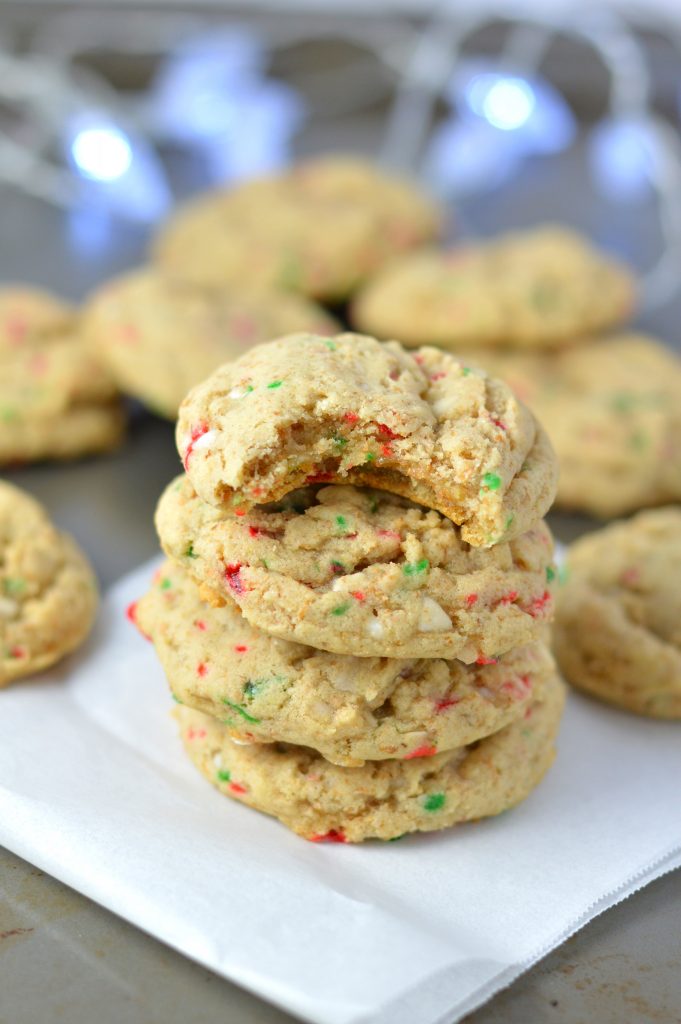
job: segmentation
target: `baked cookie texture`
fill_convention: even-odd
[[[578,540],[568,551],[566,584],[560,589],[554,632],[554,648],[562,672],[570,683],[607,702],[641,715],[681,720],[681,508],[671,507],[643,512],[628,521],[615,523]]]
[[[647,335],[625,334],[598,340],[550,355],[493,352],[469,355],[491,373],[503,377],[522,401],[528,404],[547,431],[557,455],[560,471],[556,504],[562,507],[582,510],[603,518],[610,518],[643,508],[681,499],[681,361],[675,353]]]
[[[553,611],[553,546],[549,529],[541,522],[519,538],[484,549],[469,547],[451,520],[387,492],[343,486],[310,487],[289,495],[275,506],[257,507],[241,517],[202,502],[187,477],[172,482],[162,497],[157,512],[157,527],[164,552],[204,586],[202,593],[215,603],[235,602],[251,624],[275,636],[341,654],[353,653],[363,657],[457,658],[468,663],[493,659],[514,647],[536,641]]]
[[[462,527],[462,538],[473,546],[486,547],[524,534],[547,511],[555,495],[557,468],[555,457],[543,429],[505,384],[469,367],[451,355],[430,347],[408,353],[396,342],[384,344],[362,335],[344,334],[329,338],[297,333],[253,348],[238,360],[222,367],[190,393],[180,407],[176,436],[179,451],[196,492],[209,503],[243,513],[254,505],[275,500],[306,483],[331,482],[365,485],[394,492],[442,513]]]
[[[434,204],[411,183],[391,176],[360,159],[335,156],[309,160],[277,176],[247,182],[232,189],[203,195],[179,211],[161,230],[154,245],[154,260],[170,277],[204,285],[258,285],[289,290],[330,302],[344,299],[365,280],[396,255],[439,235],[442,216]]]
[[[91,297],[84,310],[83,334],[122,390],[136,397],[163,416],[174,419],[182,400],[190,389],[212,373],[222,363],[236,359],[254,344],[297,330],[312,331],[319,334],[334,334],[338,325],[334,319],[314,303],[301,296],[283,292],[255,291],[250,287],[208,289],[171,282],[151,266],[129,273],[105,285]]]
[[[54,527],[45,509],[20,489],[0,480],[0,688],[20,677],[30,675],[51,665],[81,644],[91,629],[98,606],[97,584],[89,562],[71,538]]]
[[[69,458],[111,449],[121,440],[125,422],[113,379],[83,343],[75,313],[67,305],[39,290],[19,286],[0,289],[0,464],[54,458]]]
[[[152,640],[176,700],[220,720],[233,740],[247,744],[279,741],[312,747],[334,764],[357,766],[368,760],[421,758],[466,745],[500,729],[522,716],[556,672],[553,661],[543,643],[517,648],[492,664],[467,666],[456,660],[432,659],[366,658],[325,653],[308,646],[277,639],[250,625],[231,603],[217,608],[201,600],[197,585],[185,570],[168,561],[161,567],[148,594],[137,603],[134,619],[140,630]]]
[[[426,250],[406,256],[375,276],[354,301],[351,320],[359,330],[383,338],[396,338],[408,346],[431,344],[454,350],[464,346],[483,347],[492,345],[532,349],[551,349],[572,343],[576,337],[609,328],[624,321],[632,311],[635,289],[631,272],[574,232],[558,226],[547,226],[506,235],[490,241],[466,245],[447,251]]]
[[[371,838],[395,839],[407,832],[438,830],[455,824],[501,813],[526,798],[541,780],[554,758],[554,743],[564,703],[564,687],[555,675],[542,690],[542,697],[527,708],[524,716],[477,743],[425,758],[368,762],[363,767],[342,767],[331,764],[309,748],[281,744],[243,746],[232,743],[227,727],[208,715],[183,706],[176,711],[185,750],[200,772],[223,793],[278,818],[295,832],[312,841],[358,842]]]

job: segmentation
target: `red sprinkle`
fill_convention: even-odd
[[[468,595],[465,599],[465,603],[467,607],[471,607],[477,603],[478,599],[478,594],[474,593]]]
[[[497,419],[491,418],[491,422],[496,426],[504,431],[508,431],[506,426],[501,420]]]
[[[14,659],[22,659],[27,657],[27,652],[25,648],[17,645],[10,648],[9,653],[10,657]]]
[[[248,651],[248,647],[245,645],[236,645],[234,649],[239,653],[243,653]]]
[[[549,591],[545,591],[541,597],[538,597],[532,600],[531,605],[526,610],[533,618],[545,612],[546,605],[550,602],[552,598]]]
[[[443,698],[438,700],[435,705],[435,709],[438,714],[448,709],[448,708],[456,705],[460,702],[461,698],[453,697]]]
[[[349,411],[343,414],[343,418],[345,421],[352,425],[356,424],[359,420],[359,416],[356,412]]]
[[[437,752],[437,748],[434,746],[423,745],[406,755],[403,759],[406,760],[417,758],[434,756]]]
[[[381,529],[376,531],[377,535],[383,537],[387,537],[394,540],[401,541],[401,535],[397,531]]]
[[[231,782],[228,787],[230,791],[238,795],[244,795],[247,791],[248,788],[239,783]]]
[[[361,591],[353,591],[349,594],[356,600],[360,602],[364,601],[366,598],[366,594]]]
[[[238,517],[242,517],[246,515],[246,509],[242,508],[238,508],[234,510],[236,516]]]
[[[386,458],[390,458],[394,456],[393,450],[390,444],[386,443],[381,445],[380,449],[382,455]]]
[[[244,593],[243,581],[241,580],[240,573],[242,567],[242,563],[231,564],[225,566],[225,577],[227,580],[229,586],[235,593],[240,595]]]
[[[201,631],[206,631],[207,625],[204,620],[197,620],[193,623],[197,629]]]
[[[204,728],[196,729],[191,727],[186,731],[186,736],[188,740],[192,741],[196,739],[201,739],[206,737],[207,733]]]
[[[377,426],[379,430],[380,434],[386,437],[391,440],[402,439],[404,435],[402,435],[394,431],[385,424],[377,421]]]
[[[202,678],[207,674],[207,668],[206,663],[202,662],[197,665],[197,672],[198,676]]]
[[[317,843],[323,842],[340,843],[346,843],[347,841],[345,835],[341,830],[332,829],[325,834],[316,834],[309,837],[309,841]]]
[[[199,438],[208,433],[209,429],[208,425],[203,422],[192,429],[189,443],[185,451],[183,463],[186,472],[187,471],[190,457],[194,447]]]
[[[152,638],[145,632],[141,628],[136,618],[137,613],[138,601],[132,601],[127,607],[125,613],[126,617],[138,630],[145,639],[151,642]]]
[[[518,598],[518,593],[515,589],[499,599],[498,604],[508,604],[512,603]]]
[[[476,660],[476,664],[484,666],[498,663],[498,659],[493,657],[487,657],[481,654]]]
[[[447,372],[441,371],[434,374],[430,377],[431,382],[435,382],[444,378],[447,377]]]

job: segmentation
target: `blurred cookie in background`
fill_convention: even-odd
[[[29,495],[4,481],[0,481],[0,687],[50,666],[82,643],[92,627],[98,606],[97,582],[89,562],[71,538],[54,527],[45,509]]]
[[[380,337],[396,339],[409,346],[432,344],[447,348],[495,346],[528,349],[550,349],[572,344],[576,337],[622,324],[632,312],[635,290],[632,273],[572,230],[549,225],[445,250],[426,249],[404,257],[378,274],[354,300],[350,318],[357,329]]]
[[[281,291],[228,287],[208,289],[169,281],[152,266],[134,271],[105,284],[91,297],[84,310],[84,335],[95,353],[106,365],[122,391],[134,396],[160,415],[174,419],[182,400],[191,388],[207,377],[223,363],[236,359],[253,345],[292,332],[305,331],[332,335],[338,328],[337,322],[311,300]]]
[[[570,683],[607,702],[641,715],[681,720],[681,509],[670,507],[641,513],[629,521],[616,523],[579,539],[568,551],[566,582],[559,592],[557,615],[554,625],[554,648],[562,673]]]
[[[363,159],[340,155],[310,159],[277,176],[253,180],[230,189],[206,193],[179,210],[159,232],[154,247],[154,259],[172,278],[204,285],[269,286],[292,291],[328,302],[342,302],[397,254],[402,253],[439,236],[442,216],[437,207],[416,185],[387,174]]]
[[[76,457],[112,449],[121,441],[124,427],[124,417],[113,378],[82,341],[78,316],[69,306],[44,291],[20,285],[0,288],[0,464]]]
[[[519,398],[529,406],[546,429],[558,457],[560,472],[556,505],[606,518],[681,499],[681,361],[675,353],[648,335],[622,334],[578,345],[558,353],[534,354],[468,351],[466,357],[507,382]]]

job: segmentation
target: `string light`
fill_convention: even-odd
[[[67,116],[63,129],[63,145],[67,161],[80,177],[80,198],[87,203],[97,203],[100,207],[134,220],[152,222],[163,216],[169,208],[171,199],[167,182],[159,160],[151,146],[142,138],[118,124],[106,112],[94,110]]]

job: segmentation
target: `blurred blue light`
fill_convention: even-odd
[[[81,179],[81,197],[85,205],[96,206],[99,212],[106,211],[139,221],[154,221],[167,212],[170,204],[170,193],[163,168],[152,146],[142,137],[116,123],[107,111],[91,110],[76,113],[66,120],[63,130],[63,146],[66,157]]]
[[[71,153],[77,169],[90,178],[102,181],[111,181],[126,173],[130,167],[133,157],[132,148],[128,139],[119,129],[111,127],[85,128],[77,132],[71,144]]]
[[[499,147],[510,144],[522,147],[526,153],[549,153],[560,152],[572,142],[576,133],[576,119],[562,95],[545,79],[536,75],[524,77],[502,69],[487,60],[464,61],[456,71],[447,93],[449,99],[457,108],[462,120],[483,121],[499,132]]]
[[[589,156],[596,182],[602,193],[614,201],[635,202],[644,201],[650,197],[657,153],[657,141],[649,126],[636,119],[606,120],[594,129],[589,144]]]
[[[442,196],[463,196],[491,190],[504,183],[519,169],[523,153],[517,146],[507,144],[500,131],[482,119],[454,121],[450,119],[435,130],[426,154],[423,172],[432,189]]]
[[[528,121],[536,105],[535,94],[529,82],[522,78],[492,74],[478,74],[471,79],[465,90],[467,102],[474,113],[484,118],[494,127],[507,131],[519,128]]]

